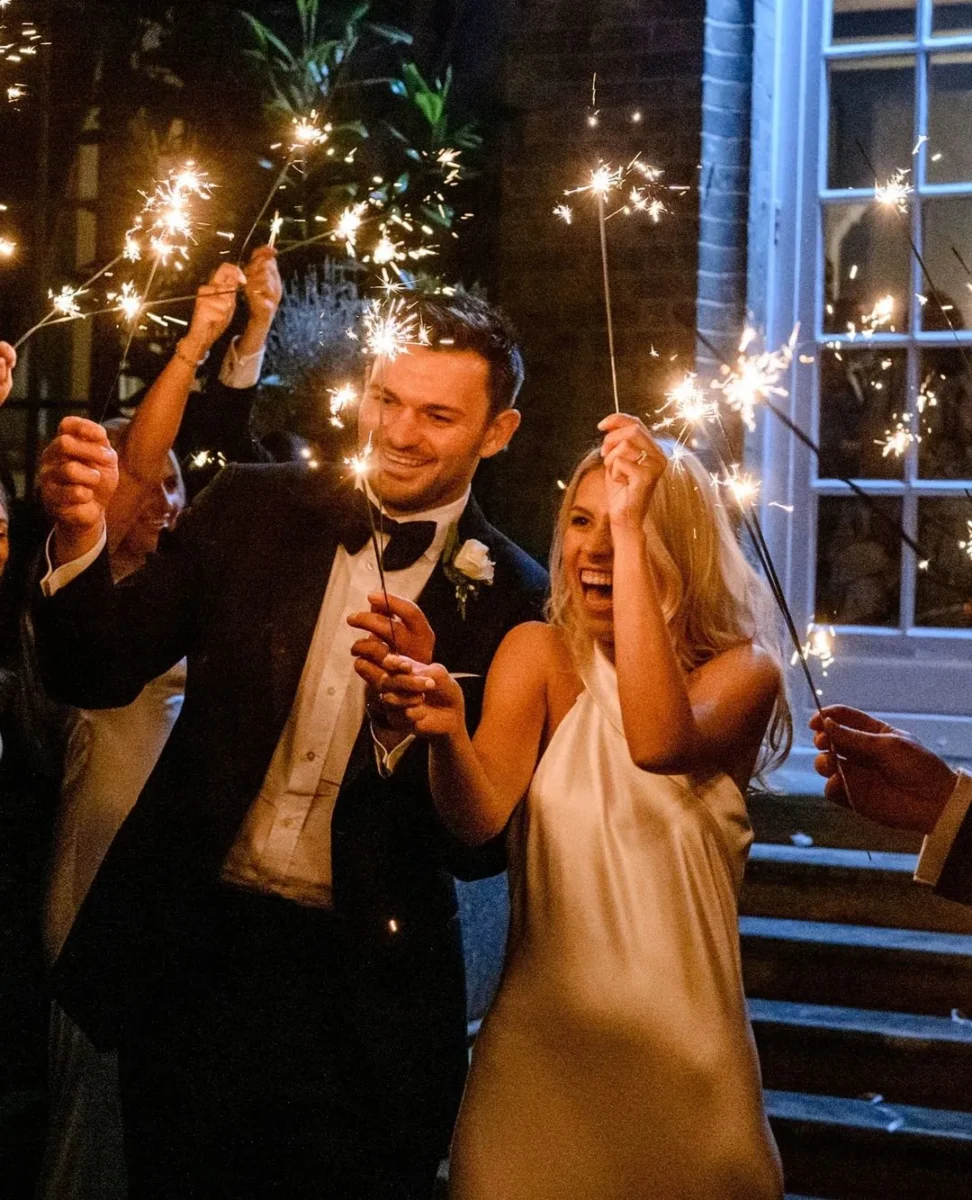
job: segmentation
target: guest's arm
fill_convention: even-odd
[[[106,551],[104,514],[118,479],[115,458],[101,425],[74,416],[62,420],[59,434],[43,454],[40,476],[41,496],[55,527],[47,545],[51,569],[41,584],[33,608],[39,666],[47,692],[57,701],[87,708],[117,707],[133,702],[143,686],[183,658],[191,647],[206,571],[219,571],[226,558],[226,527],[213,511],[232,512],[239,499],[222,508],[217,498],[234,485],[228,471],[185,514],[161,553],[151,556],[145,567],[118,584],[113,584]]]
[[[236,307],[236,288],[245,284],[243,273],[232,264],[221,264],[207,284],[199,288],[190,326],[186,334],[177,344],[174,355],[150,388],[139,406],[119,456],[119,485],[107,509],[108,543],[111,551],[122,542],[139,512],[145,489],[155,486],[163,474],[167,457],[174,444],[196,372],[214,343],[228,326]]]
[[[769,656],[753,645],[736,646],[688,673],[679,662],[664,613],[659,587],[646,542],[645,523],[653,492],[669,463],[644,426],[634,418],[620,413],[605,419],[599,426],[606,434],[602,449],[614,552],[612,600],[617,678],[624,731],[632,760],[643,770],[674,775],[718,769],[729,771],[745,747],[759,747],[781,685],[779,669]]]

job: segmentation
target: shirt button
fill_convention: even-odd
[[[305,756],[306,761],[310,762],[314,762],[316,758],[316,755],[314,751],[308,751]]]
[[[367,569],[370,573],[375,571],[375,564],[371,561],[367,561]]]
[[[327,694],[332,697],[335,693],[335,688],[332,686],[327,688]]]

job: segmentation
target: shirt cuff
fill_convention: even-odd
[[[240,337],[236,337],[231,342],[224,357],[219,376],[220,383],[231,389],[246,389],[254,386],[259,382],[265,353],[265,345],[250,355],[239,355],[237,346]]]
[[[956,837],[972,805],[972,777],[960,769],[956,784],[932,832],[924,838],[914,877],[914,881],[932,886],[937,884]]]
[[[49,598],[76,578],[96,560],[107,543],[106,528],[103,524],[100,538],[93,548],[80,557],[62,565],[55,569],[52,565],[50,550],[54,531],[49,535],[45,547],[45,556],[48,569],[40,584],[43,595]]]
[[[373,743],[377,768],[380,776],[386,779],[392,776],[399,762],[408,748],[416,739],[414,734],[409,734],[392,749],[388,750],[381,742],[376,733],[373,723],[369,720],[369,728]]]

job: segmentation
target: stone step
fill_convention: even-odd
[[[842,807],[829,803],[820,795],[794,793],[790,794],[774,794],[763,792],[751,792],[747,797],[747,809],[758,841],[764,843],[793,844],[792,839],[809,837],[815,845],[832,847],[915,854],[921,849],[921,836],[910,832],[885,828]]]
[[[972,1113],[920,1107],[894,1105],[768,1089],[765,1096],[767,1111],[782,1155],[788,1188],[835,1200],[968,1200],[972,1175]]]
[[[972,1022],[905,1013],[848,1008],[752,998],[749,1009],[761,1061],[764,1085],[769,1088],[854,1098],[882,1095],[887,1102],[961,1110],[972,1107]]]
[[[743,915],[739,921],[746,995],[757,998],[927,1014],[948,1017],[955,1008],[972,1007],[972,937],[956,934]]]
[[[972,908],[943,899],[927,887],[912,881],[917,858],[910,854],[814,846],[805,847],[757,842],[751,849],[741,899],[741,912],[748,915],[972,934]]]

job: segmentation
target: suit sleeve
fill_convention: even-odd
[[[165,672],[192,649],[206,576],[217,566],[225,549],[219,521],[224,495],[232,490],[232,473],[226,470],[183,516],[175,532],[141,569],[116,585],[112,581],[106,549],[88,569],[47,599],[36,588],[33,610],[40,675],[48,694],[57,701],[85,708],[121,707],[133,702],[147,682]]]

